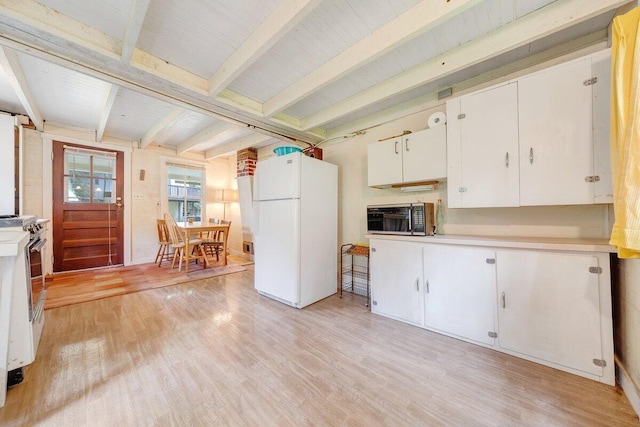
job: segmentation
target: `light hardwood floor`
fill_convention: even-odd
[[[25,381],[8,392],[7,406],[0,410],[0,426],[27,426],[250,425],[254,426],[345,425],[426,425],[485,426],[537,425],[612,426],[637,425],[638,419],[621,390],[368,313],[362,298],[346,294],[342,300],[334,296],[299,311],[258,295],[253,288],[253,265],[244,272],[49,310],[37,360],[27,368]]]

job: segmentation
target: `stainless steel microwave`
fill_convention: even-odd
[[[434,231],[434,203],[411,203],[409,204],[375,205],[367,207],[367,230],[368,234],[424,235],[431,235]]]

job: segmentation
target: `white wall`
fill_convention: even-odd
[[[636,412],[640,414],[640,259],[619,260],[619,281],[614,286],[614,325],[616,356],[629,377],[623,384],[626,393],[633,405]]]
[[[125,176],[125,194],[141,194],[143,199],[124,199],[125,207],[130,215],[130,235],[125,240],[130,242],[130,247],[124,251],[130,255],[125,261],[126,264],[139,264],[153,261],[158,247],[157,240],[156,219],[162,217],[161,204],[161,193],[164,183],[161,178],[161,165],[168,157],[178,162],[182,159],[175,156],[175,151],[154,147],[143,150],[138,149],[130,142],[114,140],[104,142],[123,146],[131,151],[129,171],[131,176]],[[51,205],[51,195],[45,196],[46,180],[50,181],[51,165],[44,165],[43,140],[59,134],[60,139],[72,139],[74,143],[96,146],[94,142],[85,139],[88,135],[72,129],[50,128],[47,135],[31,129],[24,129],[23,144],[23,168],[24,172],[23,203],[23,213],[36,215],[41,218],[48,217],[46,205]],[[188,155],[185,160],[201,162],[206,168],[206,184],[208,190],[215,188],[235,188],[235,156],[207,162],[200,155]],[[226,218],[232,221],[229,243],[229,249],[232,254],[242,254],[242,241],[241,224],[238,203],[226,205]],[[206,217],[223,217],[223,205],[218,203],[208,203],[206,207]],[[140,179],[140,169],[145,169],[144,181]]]
[[[426,128],[427,119],[432,112],[445,110],[443,106],[409,116],[367,131],[364,135],[342,140],[338,143],[322,146],[324,160],[339,165],[340,211],[339,238],[341,243],[365,242],[366,226],[366,205],[406,202],[436,202],[440,197],[446,206],[446,183],[440,185],[437,191],[403,193],[398,189],[378,189],[367,187],[367,145],[380,139],[400,134],[405,130],[418,131]],[[608,205],[586,205],[576,206],[463,209],[445,209],[445,234],[517,236],[588,237],[606,238],[609,234],[609,227]]]

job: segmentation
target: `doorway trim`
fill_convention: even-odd
[[[123,252],[124,257],[123,261],[125,266],[131,265],[132,261],[131,257],[132,251],[131,225],[132,219],[131,198],[131,172],[132,154],[133,148],[125,145],[120,145],[108,143],[98,143],[88,140],[49,133],[41,133],[42,140],[43,188],[43,213],[44,217],[52,221],[53,217],[53,164],[52,160],[53,150],[53,140],[62,142],[82,145],[93,148],[100,148],[124,152],[124,188],[123,201],[125,205],[124,220]],[[53,254],[45,259],[45,270],[46,274],[52,274],[53,270],[52,258]],[[47,239],[53,243],[53,230],[50,222],[47,232]]]

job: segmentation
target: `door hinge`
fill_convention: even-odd
[[[460,120],[465,118],[466,116],[467,115],[463,113],[461,114],[460,114],[456,117]]]
[[[467,188],[465,187],[459,187],[458,191],[461,193],[463,193],[467,191]]]
[[[592,273],[597,274],[601,274],[602,272],[602,268],[600,267],[589,267],[589,272]]]
[[[487,264],[495,264],[496,261],[495,258],[487,258],[486,261]]]
[[[492,338],[497,338],[498,334],[495,332],[488,332],[488,336]]]
[[[598,176],[589,176],[585,177],[585,182],[589,183],[598,182],[600,181],[600,177]]]
[[[606,361],[603,359],[593,359],[593,363],[594,365],[602,367],[606,367],[607,365]]]
[[[583,81],[583,85],[587,86],[596,84],[598,82],[598,78],[596,77],[594,77]]]

